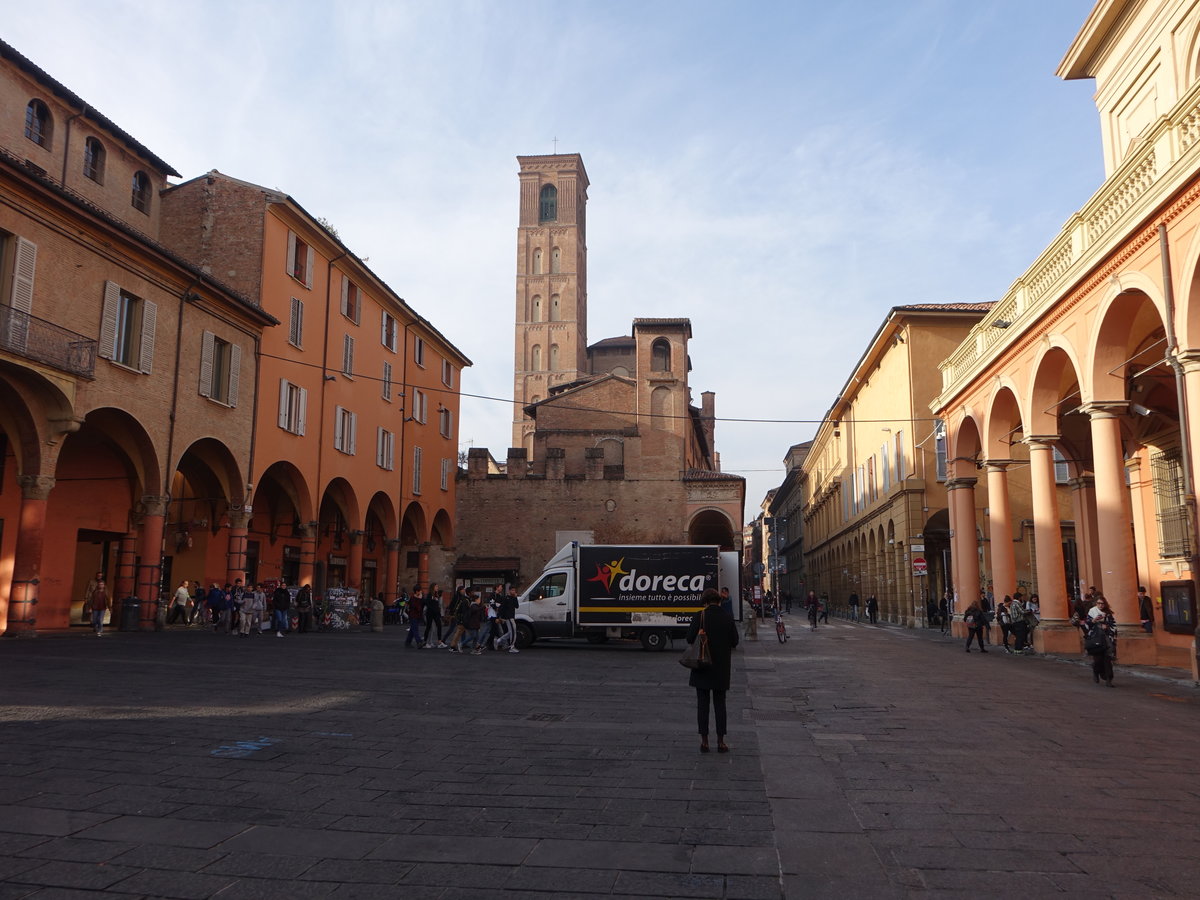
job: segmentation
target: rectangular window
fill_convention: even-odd
[[[382,468],[388,470],[393,470],[394,466],[394,434],[381,427],[377,428],[377,465]]]
[[[424,367],[425,361],[425,341],[420,337],[414,335],[414,361],[416,365]]]
[[[352,377],[354,373],[354,338],[349,335],[344,335],[343,347],[342,374],[348,377]]]
[[[453,460],[444,457],[441,462],[441,482],[440,486],[442,491],[448,491],[450,482],[451,473],[453,470]]]
[[[442,360],[442,382],[447,386],[453,388],[455,383],[454,380],[455,370],[452,364],[447,360]]]
[[[936,458],[936,477],[938,481],[945,481],[947,477],[947,438],[944,420],[938,419],[935,422]]]
[[[287,253],[286,270],[288,274],[308,288],[312,288],[312,277],[314,253],[311,247],[293,232],[289,231]]]
[[[891,485],[891,471],[889,455],[889,446],[885,443],[880,450],[880,470],[882,477],[883,484],[882,488],[885,496],[890,493]]]
[[[37,246],[25,238],[0,231],[0,273],[3,277],[3,283],[0,287],[0,304],[6,304],[12,308],[8,316],[8,324],[0,336],[0,345],[23,354],[28,346],[29,330],[29,316],[32,310],[34,280],[36,265]]]
[[[385,311],[382,315],[381,340],[382,344],[388,349],[394,352],[396,351],[397,333],[397,320]]]
[[[1187,510],[1184,497],[1182,460],[1178,448],[1171,448],[1152,454],[1151,464],[1158,531],[1160,557],[1164,559],[1188,557],[1190,551],[1190,540]]]
[[[393,381],[392,378],[393,369],[390,363],[384,361],[381,383],[382,396],[386,400],[390,402],[392,398]]]
[[[304,306],[303,301],[296,298],[291,298],[289,321],[289,343],[299,348],[303,347],[303,320]]]
[[[413,395],[412,419],[422,424],[426,423],[427,419],[428,401],[426,393],[420,390],[414,390]]]
[[[237,407],[241,362],[241,347],[221,339],[209,331],[203,331],[202,338],[199,394],[232,407]]]
[[[877,489],[875,475],[875,459],[873,455],[866,463],[867,483],[867,501],[872,502],[878,499]]]
[[[418,446],[413,448],[413,460],[412,493],[415,495],[421,495],[421,489],[422,448]]]
[[[895,445],[895,455],[896,477],[897,481],[903,481],[907,475],[905,468],[905,459],[904,432],[902,430],[896,432]]]
[[[343,276],[341,287],[341,313],[356,324],[360,323],[361,298],[358,286],[345,276]]]
[[[307,397],[306,389],[281,378],[278,423],[279,427],[293,434],[305,435]]]
[[[444,407],[439,410],[439,429],[442,436],[448,438],[452,436],[452,414],[450,410]]]
[[[98,355],[120,364],[147,374],[151,372],[155,344],[156,304],[137,297],[120,288],[115,282],[105,282]]]
[[[1056,484],[1063,485],[1067,484],[1070,478],[1068,463],[1057,447],[1053,447],[1053,452],[1055,479]]]
[[[338,405],[335,409],[334,422],[334,448],[349,455],[354,455],[356,451],[356,425],[357,419],[356,414]]]

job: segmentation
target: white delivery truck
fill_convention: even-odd
[[[559,551],[519,599],[516,620],[518,645],[523,647],[543,638],[584,638],[597,643],[613,638],[639,638],[646,650],[664,650],[672,638],[684,637],[694,613],[702,607],[701,596],[705,588],[729,588],[735,618],[740,606],[738,554],[707,545],[590,545],[571,542]]]

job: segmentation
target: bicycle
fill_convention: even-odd
[[[788,639],[788,635],[782,614],[777,607],[774,614],[774,619],[777,636],[780,643],[785,643]]]

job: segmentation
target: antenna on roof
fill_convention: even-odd
[[[554,155],[557,155],[557,146],[559,139],[556,137],[553,138],[554,150]]]

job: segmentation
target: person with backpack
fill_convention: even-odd
[[[1009,606],[1010,622],[1010,629],[1014,637],[1014,644],[1013,653],[1027,653],[1032,649],[1028,647],[1029,625],[1026,609],[1022,601],[1023,595],[1018,591],[1013,596]]]
[[[1099,684],[1102,679],[1109,688],[1113,687],[1113,664],[1116,659],[1116,650],[1117,628],[1115,618],[1106,598],[1101,594],[1096,594],[1094,605],[1081,625],[1084,629],[1084,650],[1091,657],[1094,682]]]
[[[408,631],[405,642],[405,648],[415,646],[420,647],[422,642],[421,631],[422,618],[424,610],[424,596],[420,586],[415,586],[408,601],[406,609],[408,620]]]
[[[280,580],[272,594],[272,611],[276,632],[276,636],[282,638],[290,629],[290,617],[291,595],[284,580]]]
[[[502,629],[502,635],[496,639],[495,645],[497,650],[506,649],[510,653],[519,653],[516,644],[517,633],[515,622],[516,611],[519,606],[518,594],[515,587],[510,587],[508,593],[501,598],[497,612],[498,623]]]
[[[298,616],[298,633],[305,633],[313,631],[313,596],[311,587],[307,583],[299,589],[295,598]]]
[[[447,645],[443,640],[442,617],[442,591],[437,583],[431,583],[424,607],[425,641],[421,647],[426,648],[446,649]],[[436,628],[437,641],[435,645],[433,636]]]
[[[966,645],[966,652],[971,653],[971,645],[974,640],[978,640],[980,651],[984,653],[988,652],[984,644],[983,635],[985,616],[978,601],[973,601],[964,613],[963,618],[968,630]]]
[[[1003,641],[1003,645],[1005,652],[1011,653],[1012,651],[1009,645],[1009,640],[1011,633],[1011,624],[1012,620],[1010,611],[1011,597],[1007,595],[998,603],[996,612],[997,620],[1001,629]]]

